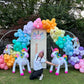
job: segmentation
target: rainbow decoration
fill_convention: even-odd
[[[67,61],[67,55],[65,53],[63,56],[66,61]]]

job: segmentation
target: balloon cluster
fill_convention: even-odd
[[[84,49],[81,45],[79,48],[74,49],[74,52],[73,53],[77,55],[82,56],[84,55]]]
[[[69,58],[68,62],[72,65],[74,66],[75,64],[79,63],[79,60],[82,59],[82,58],[84,54],[84,48],[83,47],[79,47],[79,48],[74,49],[73,55],[71,56],[69,56]]]
[[[44,29],[46,29],[49,34],[52,28],[53,30],[56,25],[57,27],[56,19],[54,18],[52,18],[51,22],[49,19],[45,20],[42,20],[43,28]]]
[[[12,50],[10,52],[13,57],[17,56],[16,55],[17,53],[20,57],[21,52],[16,51]]]
[[[75,64],[74,67],[76,69],[80,69],[78,70],[82,73],[84,73],[84,59],[80,59],[79,63]]]
[[[54,41],[55,43],[57,41],[59,36],[62,37],[64,37],[65,31],[60,29],[57,27],[53,28],[55,29],[51,29],[50,34],[50,35]]]
[[[62,49],[64,50],[62,51],[64,51],[66,55],[68,55],[72,56],[73,54],[73,46],[72,39],[69,35],[65,35],[67,36],[61,37],[59,35],[57,42],[56,40],[56,45],[60,46],[58,47]]]
[[[72,38],[68,38],[64,45],[63,51],[64,51],[66,55],[72,56],[73,55],[74,47],[73,49],[73,44],[71,40],[71,39]],[[69,35],[67,36],[69,37]]]
[[[79,63],[79,61],[81,57],[80,56],[76,56],[75,54],[72,56],[68,56],[68,63],[69,63],[73,66],[78,63]]]
[[[4,54],[4,61],[7,65],[9,69],[10,68],[13,66],[15,59],[12,55]]]
[[[29,42],[31,38],[29,34],[25,33],[20,29],[17,29],[19,30],[15,33],[14,34],[15,37],[19,37],[18,38],[16,41],[14,38],[13,43],[14,43],[13,48],[15,51],[20,51],[24,48],[28,49],[27,48],[27,46],[31,43]]]
[[[40,18],[38,18],[34,21],[33,26],[37,29],[42,29],[43,27],[43,26],[42,22]]]
[[[31,34],[32,30],[36,28],[33,26],[33,22],[31,21],[30,21],[26,24],[28,25],[24,25],[23,32],[29,34]]]
[[[0,69],[2,69],[7,70],[8,68],[7,64],[4,62],[4,58],[2,53],[0,56]]]

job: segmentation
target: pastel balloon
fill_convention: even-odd
[[[34,21],[33,26],[38,29],[42,29],[43,28],[43,24],[42,23],[41,18],[38,18]]]
[[[53,27],[55,28],[50,30],[50,35],[51,37],[54,41],[55,43],[58,39],[58,37],[64,37],[65,31],[58,28],[59,27]]]
[[[80,67],[80,65],[79,64],[75,64],[74,68],[77,69],[81,68]]]
[[[52,29],[56,28],[54,27],[57,26],[56,19],[54,18],[51,19],[53,20],[45,19],[47,20],[42,20],[43,29],[46,29],[49,34],[51,30]]]
[[[28,25],[24,25],[23,32],[29,34],[31,34],[32,30],[36,28],[33,26],[33,22],[31,21],[30,21],[26,24]]]

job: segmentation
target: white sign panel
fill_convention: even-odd
[[[44,57],[46,60],[47,54],[47,50],[46,52],[47,48],[46,50],[47,46],[47,43],[46,45],[47,41],[47,37],[46,30],[36,29],[32,31],[31,38],[31,68],[33,68],[33,63],[36,53],[38,53],[43,50],[44,50]],[[44,62],[43,67],[44,68],[46,68],[46,64]]]

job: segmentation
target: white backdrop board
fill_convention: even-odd
[[[46,60],[47,54],[47,50],[46,52],[47,48],[47,37],[46,30],[36,29],[32,31],[31,38],[31,53],[30,51],[31,55],[31,59],[30,57],[31,64],[31,68],[33,68],[33,63],[35,56],[35,54],[40,52],[40,51],[44,50],[44,57]],[[46,64],[44,62],[43,67],[44,68],[46,68]]]

